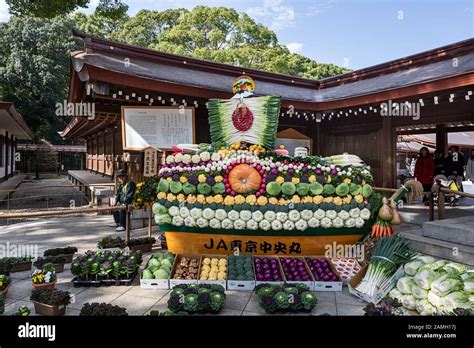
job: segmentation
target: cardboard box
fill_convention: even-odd
[[[143,270],[140,273],[140,287],[143,289],[170,289],[169,278],[167,279],[142,279],[141,277]],[[148,264],[149,262],[153,257],[152,255],[148,260],[145,268],[148,268]],[[174,259],[172,269],[174,269],[176,258]]]
[[[183,256],[184,257],[190,258],[198,260],[198,269],[199,271],[201,266],[200,261],[201,257],[200,255],[192,254],[179,254],[177,255],[176,255],[172,271],[170,281],[169,279],[170,289],[171,289],[175,286],[181,284],[196,284],[198,283],[198,279],[187,280],[185,279],[176,279],[174,278],[176,269],[180,262]]]
[[[355,289],[360,283],[364,277],[367,271],[368,266],[364,266],[348,283],[348,288],[350,293],[363,300],[370,303],[376,304],[389,293],[389,292],[396,284],[399,279],[405,275],[404,271],[403,266],[400,266],[398,270],[386,281],[377,289],[374,295],[370,296]]]
[[[355,258],[338,258],[336,259],[332,259],[330,260],[343,282],[343,285],[347,285],[349,280],[356,274],[359,272],[362,267]],[[347,260],[347,262],[339,261],[341,260]],[[343,268],[340,272],[339,268]],[[342,274],[340,273],[343,272]]]
[[[224,287],[224,289],[227,289],[227,279],[221,280],[200,280],[201,273],[201,269],[204,264],[203,263],[204,259],[206,258],[213,259],[211,258],[223,259],[227,260],[227,256],[225,255],[208,254],[204,254],[201,256],[200,265],[198,279],[198,284],[216,284],[220,285]],[[228,275],[228,271],[226,271],[226,279]]]
[[[339,280],[335,281],[321,281],[315,280],[314,283],[314,291],[342,291],[343,282],[341,278],[339,276]],[[318,259],[324,258],[328,260],[328,265],[332,272],[338,276],[338,274],[336,270],[333,265],[327,257],[323,256],[315,255],[317,256],[308,256],[304,257],[306,263],[306,257],[313,259],[317,258]],[[313,275],[311,271],[311,273],[314,278],[314,273]]]
[[[254,291],[256,284],[256,280],[255,279],[251,280],[242,280],[228,279],[227,284],[227,289],[230,290],[250,291]],[[254,274],[254,278],[255,276],[255,266],[252,258],[252,267]]]
[[[303,262],[305,268],[309,275],[311,280],[309,281],[294,281],[286,280],[285,282],[288,284],[296,284],[298,283],[307,285],[310,291],[314,291],[315,287],[315,280],[311,271],[304,257],[298,256],[280,256],[280,262],[283,266],[283,262],[282,258],[288,258],[297,259]],[[284,272],[282,268],[283,274]],[[285,277],[286,279],[286,275],[285,273]]]
[[[281,285],[285,283],[286,279],[284,273],[282,269],[281,264],[278,257],[276,256],[259,255],[253,257],[254,269],[255,271],[255,261],[256,257],[274,259],[276,259],[279,266],[280,276],[281,274],[282,280],[280,281],[262,281],[256,280],[256,286],[264,284]]]

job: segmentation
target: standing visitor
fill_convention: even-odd
[[[416,161],[414,173],[415,178],[423,185],[424,192],[428,192],[432,190],[431,189],[433,183],[434,171],[434,160],[427,147],[421,147],[418,158]],[[423,202],[427,201],[425,195],[423,198]]]
[[[119,170],[115,173],[119,183],[115,198],[115,206],[126,205],[124,206],[131,204],[133,200],[136,186],[136,184],[128,178],[128,176],[126,172],[122,170]],[[124,231],[126,226],[126,210],[122,210],[118,211],[114,211],[113,216],[116,224],[111,224],[110,227],[116,227],[116,231],[119,232]]]
[[[450,149],[450,153],[447,157],[445,163],[446,176],[447,176],[449,180],[454,180],[461,191],[462,189],[462,182],[464,178],[464,172],[465,158],[463,154],[459,150],[459,146],[452,146]]]
[[[435,150],[434,155],[434,163],[435,169],[434,176],[441,175],[445,175],[445,158],[443,152],[439,150]]]
[[[466,168],[466,179],[470,180],[470,181],[474,182],[474,149],[471,149],[470,156],[467,163]]]

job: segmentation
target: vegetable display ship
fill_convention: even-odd
[[[371,192],[373,179],[369,167],[357,156],[348,154],[328,157],[309,156],[299,157],[291,156],[283,147],[274,149],[280,109],[280,98],[272,96],[256,97],[244,97],[237,88],[235,97],[229,100],[209,100],[209,119],[212,144],[178,145],[173,154],[168,155],[158,174],[157,200],[153,207],[156,223],[165,231],[169,250],[175,253],[230,253],[236,251],[255,254],[305,254],[322,255],[329,244],[352,245],[369,233],[382,203],[380,194]],[[253,91],[252,84],[242,84],[246,96]]]

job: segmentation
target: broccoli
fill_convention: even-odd
[[[309,311],[315,307],[318,301],[317,300],[316,296],[312,293],[308,291],[301,293],[301,302],[303,305],[304,309]]]

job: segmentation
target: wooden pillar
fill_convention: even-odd
[[[383,117],[382,120],[381,141],[380,162],[381,166],[382,182],[383,187],[391,188],[395,187],[396,181],[395,168],[396,141],[396,134],[392,126],[392,119],[389,117]]]
[[[114,175],[115,171],[115,157],[116,153],[115,138],[115,125],[113,125],[111,129],[112,147],[112,175]]]
[[[4,160],[5,166],[5,177],[4,175],[5,180],[8,180],[8,172],[9,158],[8,137],[9,135],[7,130],[5,133],[5,162]]]
[[[447,153],[448,142],[446,128],[445,124],[437,124],[436,127],[436,150],[441,151],[445,156]]]
[[[313,143],[313,152],[309,155],[321,155],[321,130],[320,123],[316,123],[314,129],[314,133],[312,133]]]

